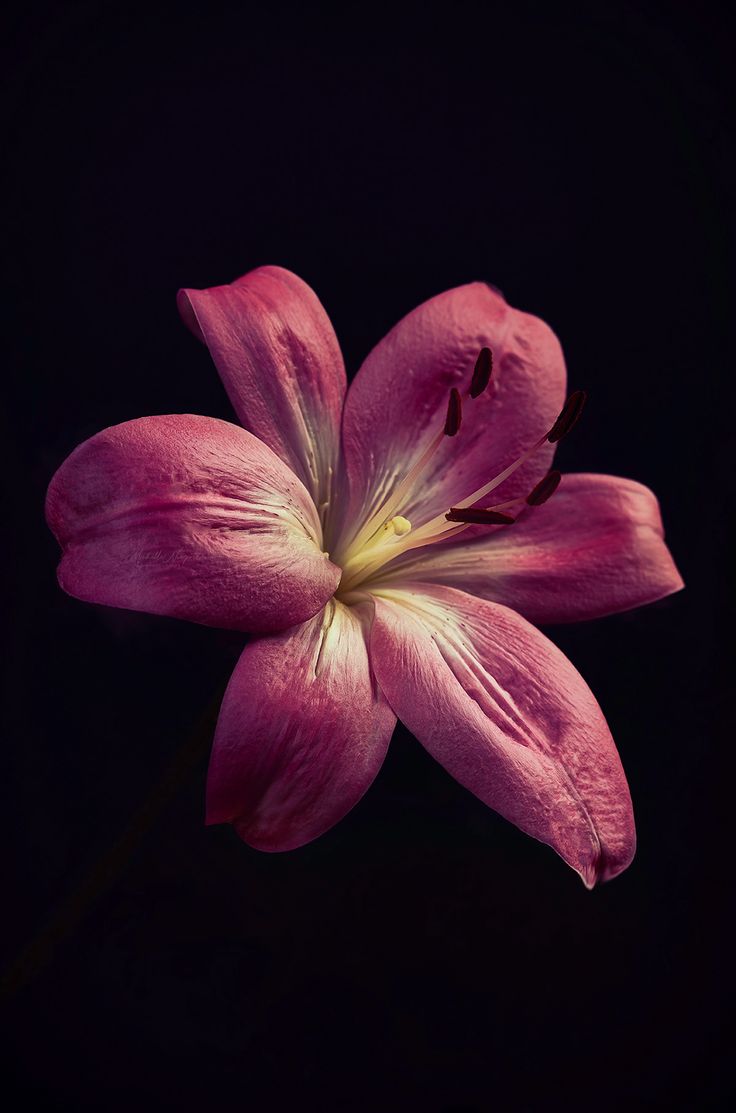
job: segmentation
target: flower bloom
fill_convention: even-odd
[[[556,443],[578,419],[584,398],[579,391],[565,402],[565,367],[559,343],[545,322],[512,308],[483,282],[465,285],[432,298],[404,318],[370,353],[348,390],[340,349],[329,319],[310,287],[285,269],[265,266],[224,287],[179,292],[183,321],[210,350],[242,427],[199,415],[148,416],[106,429],[77,447],[49,484],[46,517],[63,550],[58,576],[63,589],[80,599],[254,633],[233,672],[220,712],[208,775],[207,822],[232,823],[245,842],[266,852],[296,848],[325,832],[357,804],[382,766],[397,715],[454,778],[522,830],[553,847],[590,887],[625,870],[635,851],[635,830],[628,786],[605,717],[578,671],[534,624],[594,618],[654,601],[683,587],[667,548],[655,495],[637,482],[606,476],[549,472]]]

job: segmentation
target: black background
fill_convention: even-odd
[[[733,490],[729,449],[733,364],[733,167],[726,86],[735,40],[715,6],[608,4],[350,8],[329,16],[309,7],[170,7],[73,3],[16,15],[5,70],[11,196],[5,206],[11,309],[5,328],[7,425],[2,436],[10,618],[3,760],[4,930],[11,967],[3,1043],[12,1108],[52,1110],[320,1110],[326,1113],[723,1109],[731,1088],[727,1026],[733,877],[725,625],[726,527]],[[586,419],[560,453],[563,468],[629,475],[655,488],[687,591],[637,613],[550,631],[596,691],[620,747],[636,806],[641,849],[627,874],[590,894],[552,853],[502,821],[457,785],[401,730],[373,790],[342,824],[305,850],[264,856],[202,821],[207,751],[219,695],[243,644],[239,635],[79,604],[55,586],[56,546],[43,521],[42,498],[52,472],[79,441],[108,424],[160,411],[232,415],[211,361],[177,320],[175,289],[223,283],[264,262],[291,267],[314,287],[336,325],[350,373],[391,324],[425,297],[479,277],[552,324],[565,347],[571,385],[591,391]]]

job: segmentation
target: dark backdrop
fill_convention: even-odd
[[[11,614],[6,694],[3,919],[10,968],[3,1046],[12,1109],[71,1110],[318,1110],[327,1113],[722,1109],[730,1091],[727,1021],[732,853],[725,687],[724,592],[731,469],[734,270],[727,76],[735,41],[716,8],[701,4],[469,5],[409,9],[356,6],[328,18],[307,5],[160,7],[95,3],[42,6],[14,17],[5,68],[11,194],[6,208],[11,311],[5,326],[4,526]],[[210,359],[177,320],[176,287],[220,284],[263,262],[289,266],[312,284],[334,321],[351,372],[389,325],[423,299],[453,285],[483,277],[554,326],[566,350],[571,384],[591,392],[586,419],[560,453],[563,468],[631,475],[655,488],[687,591],[637,613],[550,631],[596,691],[620,747],[636,805],[641,849],[626,875],[592,893],[546,848],[519,834],[449,779],[406,732],[399,731],[377,784],[344,823],[309,847],[283,856],[263,856],[202,821],[207,753],[219,696],[243,644],[240,635],[82,605],[55,586],[56,546],[43,521],[42,498],[51,473],[78,442],[104,426],[153,412],[232,414]]]

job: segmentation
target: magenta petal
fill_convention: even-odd
[[[396,720],[371,675],[360,613],[332,600],[321,615],[283,634],[256,639],[244,649],[226,692],[217,728],[208,777],[207,823],[233,822],[239,835],[252,846],[263,851],[287,851],[311,841],[337,823],[362,797],[381,767]]]
[[[549,503],[525,510],[512,527],[493,529],[467,543],[462,533],[457,539],[425,550],[417,550],[392,566],[391,579],[411,579],[451,585],[476,595],[509,605],[534,623],[555,623],[595,618],[650,603],[681,589],[683,582],[666,545],[657,499],[649,489],[634,481],[603,475],[567,474]]]
[[[534,627],[509,609],[446,587],[415,584],[412,588],[376,598],[376,615],[371,638],[371,659],[377,679],[394,711],[429,751],[461,784],[528,834],[552,846],[590,887],[621,872],[631,861],[635,848],[635,831],[628,785],[606,721],[591,691],[566,657]]]
[[[315,293],[299,277],[280,267],[268,266],[252,271],[231,284],[202,290],[186,289],[179,291],[178,304],[183,321],[207,344],[241,423],[275,451],[304,483],[318,506],[329,500],[331,483],[336,470],[340,425],[346,382],[343,360],[332,325]]]
[[[444,425],[450,389],[469,387],[480,350],[487,345],[493,350],[494,370],[490,386],[478,397],[464,402],[462,425],[457,436],[447,437],[401,512],[415,524],[443,512],[491,478],[522,453],[551,426],[565,399],[566,372],[560,345],[551,329],[543,321],[510,307],[500,295],[483,283],[475,283],[447,291],[425,302],[398,323],[367,357],[349,390],[345,405],[343,443],[351,495],[350,519],[357,522],[373,509],[376,491],[385,498]],[[555,448],[548,443],[498,491],[505,498],[529,490],[548,468]]]
[[[321,550],[321,529],[314,505],[299,480],[266,445],[240,427],[211,418],[189,415],[169,415],[137,419],[106,429],[79,446],[61,466],[49,485],[46,510],[48,522],[64,550],[58,574],[61,586],[72,595],[88,601],[182,618],[210,625],[256,631],[286,628],[317,613],[334,591],[341,573]]]

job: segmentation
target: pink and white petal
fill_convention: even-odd
[[[318,506],[328,501],[339,449],[339,433],[346,382],[344,365],[338,342],[326,312],[310,287],[294,274],[280,267],[262,266],[230,284],[202,290],[180,289],[177,301],[182,319],[198,338],[207,344],[240,422],[263,441],[299,476]]]
[[[350,487],[350,523],[358,523],[378,508],[444,425],[450,388],[466,389],[481,347],[490,346],[494,357],[494,374],[489,388],[476,399],[465,399],[461,429],[457,436],[446,438],[400,512],[416,525],[442,512],[490,479],[527,449],[548,429],[564,404],[566,377],[564,360],[557,337],[542,320],[510,307],[502,296],[484,283],[477,282],[450,290],[425,302],[398,323],[367,357],[348,391],[343,422],[343,446]],[[527,491],[548,470],[555,446],[547,444],[499,490],[505,499]]]
[[[396,720],[371,673],[363,624],[370,616],[333,599],[318,617],[279,635],[260,638],[247,645],[230,681],[220,713],[209,770],[207,793],[207,823],[233,823],[242,840],[263,851],[284,851],[298,847],[321,835],[344,817],[368,789],[382,765]]]
[[[635,848],[635,830],[629,791],[621,763],[601,709],[581,676],[561,652],[529,623],[506,607],[474,598],[452,588],[419,584],[377,597],[370,652],[377,679],[394,711],[425,747],[461,784],[528,834],[551,846],[581,877],[588,887],[619,874],[631,861]]]
[[[454,540],[423,550],[414,550],[393,564],[386,577],[392,582],[407,579],[446,584],[511,607],[535,623],[556,623],[596,618],[651,603],[683,588],[683,582],[664,540],[664,533],[657,499],[648,488],[634,481],[605,475],[566,474],[554,496],[541,507],[527,508],[512,527],[491,527],[485,535],[466,542],[464,533]]]
[[[253,631],[283,629],[320,611],[335,589],[341,573],[321,550],[321,528],[313,502],[299,480],[267,446],[238,426],[211,418],[191,415],[168,415],[137,419],[104,430],[79,446],[58,469],[50,484],[46,504],[47,521],[64,551],[57,575],[64,591],[86,601],[182,618],[209,625]]]

